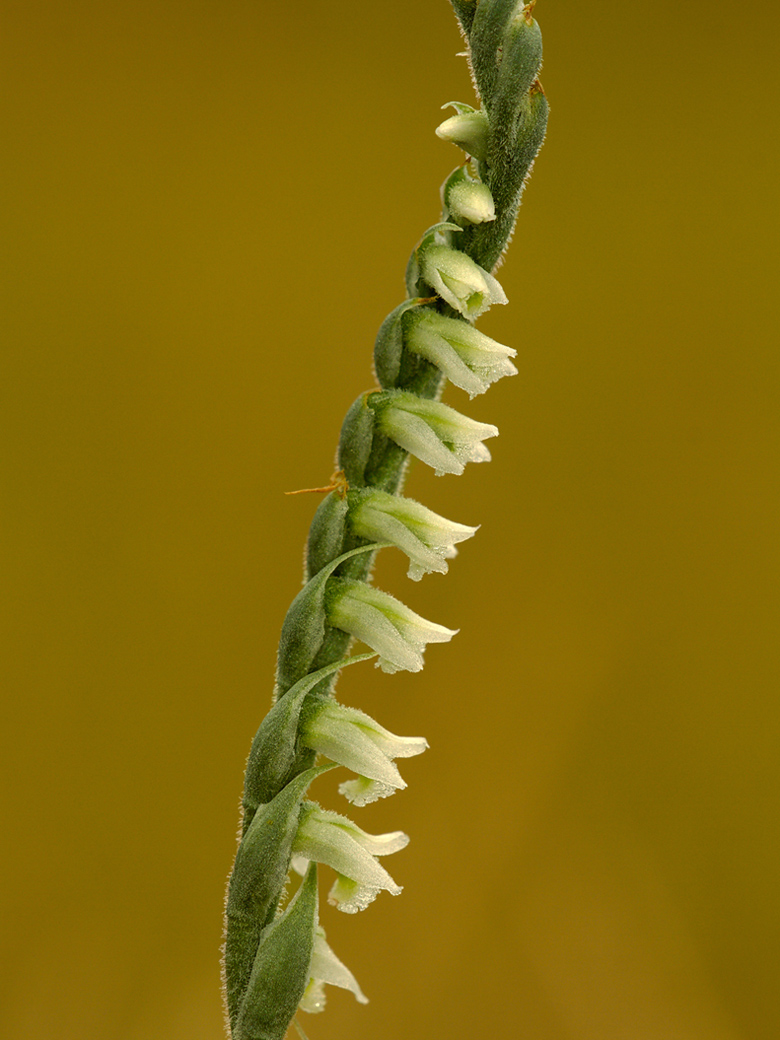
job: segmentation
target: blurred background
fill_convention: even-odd
[[[443,577],[408,583],[402,560],[385,553],[376,581],[428,618],[461,630],[450,646],[429,648],[424,674],[386,676],[366,665],[344,673],[339,695],[401,734],[426,735],[432,750],[403,767],[408,792],[355,813],[367,831],[405,829],[413,842],[387,865],[405,891],[353,918],[322,908],[329,940],[372,999],[366,1009],[332,989],[326,1014],[303,1022],[311,1040],[518,1036],[532,1040],[774,1040],[780,1033],[778,566],[777,169],[777,4],[562,4],[540,0],[551,122],[501,279],[511,302],[482,319],[480,329],[517,348],[520,373],[472,403],[452,388],[446,400],[501,430],[490,466],[470,466],[461,480],[414,467],[406,491],[456,521],[483,526]],[[403,266],[420,233],[439,218],[438,187],[461,154],[434,136],[443,102],[473,99],[455,21],[445,0],[291,5],[235,0],[6,1],[2,17],[3,135],[2,366],[4,651],[1,1035],[39,1040],[220,1040],[219,955],[223,890],[233,854],[245,754],[269,702],[280,621],[299,586],[302,547],[315,502],[283,491],[327,483],[343,412],[371,382],[374,331],[403,295]],[[345,806],[323,779],[317,795],[331,809]]]

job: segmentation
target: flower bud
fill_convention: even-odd
[[[392,596],[365,583],[349,579],[334,578],[330,588],[328,608],[328,623],[354,636],[379,653],[378,666],[389,674],[399,670],[420,671],[423,666],[423,652],[428,642],[448,642],[456,632],[422,618]]]
[[[484,111],[476,111],[470,106],[452,101],[442,108],[454,107],[457,114],[447,119],[436,128],[436,135],[440,138],[454,143],[476,159],[483,160],[487,157],[488,146],[489,124]]]
[[[405,391],[393,391],[375,403],[378,425],[383,433],[413,455],[434,468],[436,475],[447,473],[461,474],[467,462],[479,462],[490,461],[491,455],[481,441],[499,434],[495,426],[478,422],[439,402],[422,398]]]
[[[507,298],[499,282],[464,253],[444,244],[432,243],[421,246],[419,260],[420,272],[424,280],[451,306],[470,320],[479,316],[493,304],[507,304]]]
[[[354,533],[372,542],[391,542],[408,556],[410,563],[408,575],[412,580],[419,580],[425,573],[448,573],[447,560],[457,554],[455,544],[473,536],[478,528],[455,523],[444,518],[411,499],[374,489],[350,493],[349,501],[350,505],[349,522]]]
[[[509,358],[516,356],[516,351],[489,338],[464,321],[440,315],[428,307],[409,316],[406,326],[405,346],[411,351],[420,355],[435,364],[452,383],[464,390],[472,397],[486,391],[490,385],[503,377],[517,375],[517,369]]]
[[[460,224],[467,223],[474,224],[494,221],[496,216],[493,196],[486,184],[469,176],[465,168],[460,166],[446,181],[442,190],[443,203],[450,217]]]
[[[324,810],[314,803],[308,803],[302,812],[300,825],[293,846],[293,853],[297,859],[311,860],[331,866],[339,876],[329,895],[329,901],[344,912],[353,913],[363,909],[373,901],[382,889],[396,895],[402,890],[378,862],[376,857],[391,854],[408,845],[409,837],[400,831],[377,835],[368,834],[340,814]]]

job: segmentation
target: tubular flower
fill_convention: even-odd
[[[292,844],[292,853],[297,861],[311,860],[331,866],[338,875],[329,895],[329,902],[343,912],[355,913],[369,905],[383,889],[396,896],[403,890],[378,862],[376,857],[391,854],[404,848],[408,843],[409,837],[400,831],[377,835],[368,834],[342,815],[322,809],[314,803],[309,803],[303,808],[297,834]]]
[[[452,142],[477,159],[483,160],[487,157],[489,129],[489,124],[486,114],[482,111],[477,111],[471,106],[457,102],[451,102],[441,107],[446,108],[452,107],[456,109],[456,114],[448,118],[436,128],[436,135],[441,139]]]
[[[407,576],[417,581],[426,573],[448,573],[447,560],[457,555],[455,544],[473,536],[478,529],[449,521],[413,500],[376,489],[355,493],[350,511],[350,521],[353,531],[361,537],[373,542],[392,542],[408,556],[410,564]]]
[[[428,747],[427,741],[420,737],[400,737],[387,730],[366,714],[356,709],[340,705],[333,701],[325,701],[303,725],[301,734],[304,745],[358,774],[358,779],[342,783],[338,789],[353,805],[362,806],[407,787],[394,763],[393,759],[410,757],[420,754]]]
[[[422,398],[405,391],[393,391],[377,409],[379,429],[411,454],[433,467],[437,476],[447,473],[460,474],[464,471],[466,463],[491,461],[490,453],[482,441],[498,435],[498,429],[492,425],[478,422],[437,401]]]
[[[466,322],[441,315],[427,308],[421,308],[418,313],[408,315],[408,330],[405,337],[406,348],[434,363],[452,383],[464,390],[472,397],[485,392],[491,384],[506,376],[517,375],[517,369],[510,359],[516,355],[516,350],[501,344],[478,331]]]
[[[349,579],[332,579],[333,589],[328,609],[328,624],[358,638],[379,654],[377,665],[384,671],[390,674],[400,670],[419,671],[423,668],[423,652],[428,642],[448,642],[456,632],[422,618],[392,596],[364,583]]]
[[[359,1003],[364,1004],[368,1002],[352,972],[338,959],[327,943],[324,930],[319,926],[315,933],[312,957],[309,970],[310,980],[299,1005],[300,1009],[306,1012],[315,1013],[323,1011],[326,1003],[324,984],[334,985],[352,992]]]
[[[490,273],[479,266],[466,254],[447,245],[435,243],[421,247],[419,261],[421,274],[425,281],[452,307],[468,319],[474,319],[486,311],[493,304],[507,304],[507,298],[501,285]]]

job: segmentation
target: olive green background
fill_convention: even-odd
[[[322,909],[329,940],[372,998],[366,1009],[334,990],[326,1013],[303,1023],[312,1040],[523,1037],[529,1040],[774,1040],[779,1034],[780,898],[777,520],[778,5],[539,2],[551,123],[501,279],[511,302],[482,319],[479,328],[517,348],[520,374],[471,403],[453,388],[446,400],[501,430],[491,466],[470,466],[461,480],[413,467],[407,491],[456,521],[483,525],[444,577],[407,582],[402,561],[385,553],[376,581],[428,618],[461,630],[450,646],[429,648],[424,674],[385,676],[368,665],[345,672],[339,694],[399,733],[427,736],[431,751],[402,765],[409,791],[353,814],[367,830],[406,829],[411,847],[385,863],[405,890],[353,918]],[[278,628],[300,581],[301,549],[315,501],[281,492],[328,482],[341,416],[370,382],[370,352],[378,323],[403,297],[403,265],[420,232],[438,219],[438,187],[460,154],[433,136],[443,102],[473,98],[454,20],[445,0],[284,4],[235,0],[105,2],[6,0],[2,17],[3,118],[2,377],[4,631],[8,636],[3,702],[1,1035],[39,1040],[217,1040],[222,1032],[218,969],[223,887],[233,853],[244,756],[269,701]],[[342,809],[329,778],[318,789],[326,806]]]

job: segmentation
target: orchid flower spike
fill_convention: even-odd
[[[366,908],[383,889],[396,896],[403,890],[377,861],[377,857],[393,853],[407,847],[409,836],[399,831],[378,835],[368,834],[347,818],[334,812],[324,810],[314,803],[307,803],[303,808],[297,834],[293,841],[292,850],[296,866],[300,867],[300,861],[309,860],[328,865],[337,872],[337,878],[329,895],[329,902],[343,912],[354,913]]]
[[[362,711],[327,700],[314,710],[302,726],[301,737],[304,745],[358,774],[358,779],[346,781],[340,785],[339,790],[353,805],[362,806],[407,787],[394,763],[394,759],[420,755],[429,745],[423,737],[402,737],[392,733]]]

